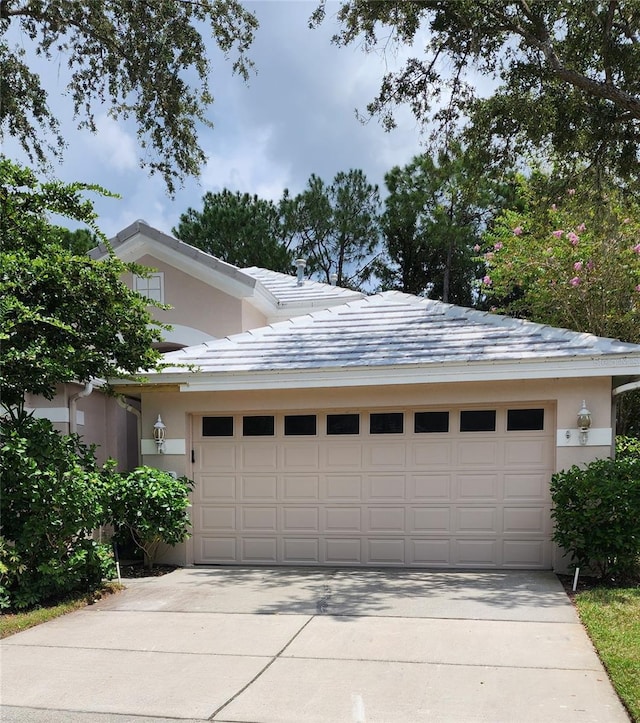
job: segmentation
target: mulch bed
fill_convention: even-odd
[[[123,579],[154,577],[162,576],[170,573],[177,569],[177,566],[171,565],[155,564],[151,570],[145,568],[142,562],[135,562],[131,563],[127,562],[123,562],[120,566],[120,572]]]
[[[597,587],[609,587],[613,588],[618,587],[640,587],[640,577],[632,579],[626,580],[619,585],[612,583],[604,583],[596,577],[579,575],[576,591],[573,591],[573,574],[569,575],[564,575],[558,574],[557,576],[563,586],[568,597],[573,601],[577,594]]]

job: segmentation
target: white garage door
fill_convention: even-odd
[[[507,407],[420,409],[334,413],[316,412],[193,417],[194,504],[192,512],[196,564],[338,565],[503,568],[551,568],[551,531],[549,483],[554,461],[553,413],[542,404],[525,408]]]

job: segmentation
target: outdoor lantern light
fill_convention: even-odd
[[[166,431],[166,427],[162,421],[160,414],[158,414],[158,418],[154,425],[153,430],[153,438],[156,444],[158,453],[164,452],[165,435]]]
[[[577,424],[580,431],[580,445],[586,445],[588,437],[588,432],[591,426],[592,418],[591,413],[586,406],[586,401],[583,400],[581,409],[579,410],[577,418]]]

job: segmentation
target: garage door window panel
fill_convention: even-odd
[[[414,415],[414,433],[418,434],[427,433],[447,433],[449,430],[449,411],[436,411],[434,412],[416,412]]]
[[[327,435],[333,436],[346,435],[358,435],[360,432],[360,414],[328,414],[326,421]]]
[[[316,415],[285,415],[284,422],[284,432],[285,436],[315,436],[317,432],[317,420]]]
[[[544,430],[544,409],[539,408],[533,409],[509,409],[507,413],[507,431],[540,431]]]
[[[460,432],[496,432],[496,410],[462,410],[460,413]]]
[[[370,416],[370,434],[402,434],[404,430],[404,416],[402,412],[392,412],[388,413],[372,413]]]
[[[202,422],[202,437],[233,437],[234,433],[234,421],[232,416],[215,416],[213,417],[203,417]]]
[[[243,416],[243,436],[247,437],[262,436],[274,436],[275,432],[275,425],[274,418],[271,414],[266,416]]]

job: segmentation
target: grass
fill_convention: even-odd
[[[599,587],[577,594],[574,600],[580,616],[619,696],[626,707],[634,723],[640,723],[640,587],[611,589]]]
[[[0,639],[1,639],[82,608],[83,608],[99,599],[104,595],[113,593],[124,587],[117,583],[107,583],[99,590],[89,595],[85,594],[80,594],[54,604],[23,612],[0,614]]]

